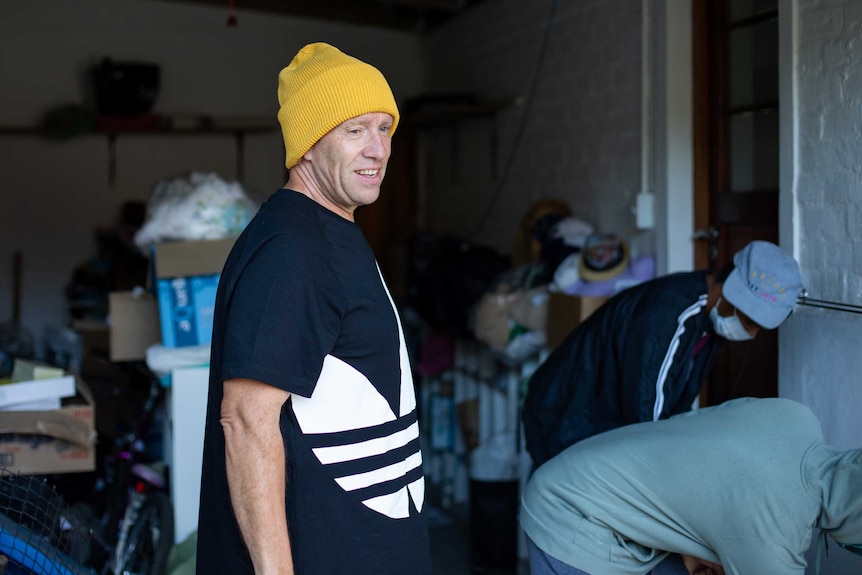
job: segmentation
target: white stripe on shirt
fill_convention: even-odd
[[[653,411],[653,421],[657,421],[660,417],[664,406],[664,385],[673,363],[674,356],[679,346],[680,340],[685,331],[685,322],[690,318],[698,314],[706,304],[707,300],[707,293],[700,296],[697,302],[683,311],[678,318],[678,325],[661,365],[656,384],[656,398]]]

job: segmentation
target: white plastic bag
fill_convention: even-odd
[[[155,374],[160,377],[170,374],[172,370],[177,368],[207,366],[210,361],[210,344],[173,348],[165,347],[158,343],[147,348],[146,353],[146,365]]]
[[[147,254],[155,243],[172,240],[219,239],[238,236],[259,208],[247,195],[238,182],[228,182],[214,173],[192,172],[188,175],[159,181],[154,187],[147,205],[147,220],[135,235],[134,242],[143,253]]]

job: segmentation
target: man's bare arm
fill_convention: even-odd
[[[221,406],[221,424],[224,429],[227,476],[231,500],[242,535],[250,554],[256,575],[290,575],[294,574],[287,524],[285,505],[285,465],[284,446],[279,425],[281,409],[290,394],[265,383],[244,379],[234,379],[223,382],[224,395]]]
[[[682,559],[685,566],[690,575],[726,575],[721,565],[714,563],[696,557],[685,555],[681,555]]]

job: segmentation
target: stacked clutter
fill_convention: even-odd
[[[512,572],[526,551],[515,521],[520,492],[530,472],[530,461],[521,445],[519,412],[526,382],[547,354],[577,325],[617,292],[654,276],[654,259],[632,255],[628,242],[616,234],[604,232],[576,216],[564,201],[543,198],[530,206],[519,225],[509,261],[488,247],[467,244],[450,238],[420,238],[413,248],[410,309],[425,322],[416,364],[421,381],[423,432],[427,440],[424,452],[426,475],[432,495],[438,490],[441,507],[457,515],[464,504],[469,522],[471,568],[476,572]],[[411,313],[404,314],[410,327]]]
[[[0,465],[8,472],[24,475],[86,472],[95,469],[95,448],[96,440],[94,400],[89,388],[81,378],[59,367],[44,362],[15,358],[10,376],[0,379]]]
[[[513,268],[500,276],[492,287],[479,300],[473,314],[473,335],[498,353],[504,361],[520,363],[559,343],[561,338],[607,299],[626,288],[652,278],[655,271],[654,257],[648,256],[631,257],[629,243],[617,234],[598,231],[589,223],[574,216],[567,203],[554,199],[543,199],[534,203],[527,212],[516,235],[513,252]]]
[[[111,346],[113,361],[146,358],[147,366],[167,384],[170,372],[175,368],[208,365],[216,291],[221,271],[236,238],[250,221],[258,207],[237,182],[228,182],[214,173],[192,172],[186,175],[160,181],[154,186],[147,204],[146,220],[134,236],[134,242],[140,251],[150,255],[149,291],[141,288],[125,292],[112,293],[110,298]]]

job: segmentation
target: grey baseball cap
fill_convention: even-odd
[[[753,241],[733,256],[734,268],[723,284],[722,295],[728,302],[763,328],[770,329],[776,328],[790,315],[803,288],[802,278],[797,262],[777,245],[763,241]]]

